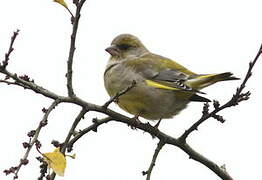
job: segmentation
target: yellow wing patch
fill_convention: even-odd
[[[54,172],[60,176],[64,176],[64,172],[66,167],[66,160],[64,155],[60,152],[60,148],[56,148],[53,152],[45,153],[43,154],[44,160],[48,163],[48,167],[52,169]]]
[[[149,80],[145,80],[147,85],[153,87],[161,89],[172,90],[180,90],[180,89],[168,86],[162,84]]]

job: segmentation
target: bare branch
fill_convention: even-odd
[[[99,126],[103,124],[113,120],[113,118],[109,117],[99,120],[95,119],[93,120],[93,124],[77,133],[68,143],[68,152],[70,152],[72,150],[74,143],[78,140],[84,135],[90,132],[91,131],[95,131],[96,133],[98,126]]]
[[[150,180],[152,171],[155,165],[157,157],[162,148],[165,144],[165,143],[160,140],[156,148],[152,159],[149,167],[147,171],[143,171],[142,173],[143,175],[147,175],[146,180]]]
[[[72,125],[64,142],[63,143],[63,147],[62,145],[61,152],[64,153],[65,153],[66,149],[70,147],[68,143],[70,140],[72,136],[73,134],[74,136],[75,130],[78,124],[81,120],[82,119],[84,118],[84,115],[89,111],[83,108],[78,115]]]
[[[67,63],[67,72],[66,76],[67,78],[67,82],[68,96],[70,97],[74,97],[75,95],[73,88],[72,79],[73,71],[72,67],[73,63],[74,54],[76,47],[75,49],[75,44],[78,27],[80,16],[80,12],[83,5],[85,1],[86,0],[81,0],[78,4],[77,2],[77,7],[74,18],[73,23],[73,27],[71,37],[70,47],[68,60]]]
[[[9,59],[10,55],[14,49],[13,46],[14,42],[16,38],[19,33],[19,30],[15,30],[17,31],[13,32],[13,35],[12,35],[8,51],[5,55],[5,58],[2,62],[2,64],[0,64],[0,69],[5,69],[8,64]]]
[[[38,85],[34,82],[32,81],[28,81],[21,78],[21,76],[19,76],[16,74],[14,74],[5,69],[1,69],[0,67],[0,72],[11,78],[16,82],[14,83],[22,87],[27,88],[35,92],[36,93],[40,94],[46,97],[50,98],[54,100],[59,99],[65,99],[62,101],[66,102],[65,101],[69,100],[69,98],[62,96],[60,96]]]
[[[9,81],[5,80],[0,80],[0,83],[3,83],[9,85],[13,85],[20,86],[26,89],[28,89],[28,87],[22,84],[20,84],[16,82]]]
[[[181,138],[177,139],[169,136],[160,131],[148,124],[139,123],[134,125],[131,119],[118,113],[108,109],[103,108],[103,106],[99,106],[85,101],[77,97],[65,97],[56,95],[56,94],[38,86],[34,83],[25,81],[12,74],[8,72],[7,75],[23,84],[28,86],[30,89],[47,97],[54,99],[58,98],[62,102],[66,102],[75,104],[81,106],[82,108],[86,108],[90,111],[96,111],[107,115],[111,117],[115,121],[124,123],[135,127],[149,133],[154,136],[168,144],[171,144],[178,147],[188,154],[191,158],[205,165],[220,177],[225,180],[233,179],[217,165],[213,162],[209,160],[195,151],[186,143],[181,140]],[[223,109],[225,108],[221,105],[219,108],[210,113],[211,117],[218,112],[220,108]],[[208,116],[203,116],[200,121],[196,122],[201,124],[202,122]],[[105,124],[102,122],[93,126],[97,128],[101,124]],[[84,133],[80,133],[78,137],[80,138]],[[89,131],[93,129],[91,126],[87,131]],[[198,124],[190,128],[198,127]],[[68,143],[73,144],[73,140]],[[77,139],[72,138],[75,140]]]
[[[15,173],[14,174],[14,179],[16,179],[18,178],[18,174],[22,166],[27,164],[28,162],[28,157],[32,148],[37,141],[38,141],[38,137],[42,128],[47,124],[48,118],[49,115],[52,111],[60,102],[61,101],[57,100],[50,105],[48,109],[46,109],[45,113],[37,128],[36,129],[29,132],[28,135],[30,138],[29,142],[28,143],[24,142],[23,144],[24,148],[28,148],[27,149],[24,155],[20,161],[20,164],[19,162],[18,166],[12,168],[15,168],[15,171],[11,173]],[[5,170],[5,173],[8,174],[12,172],[10,172],[8,173],[8,170]]]
[[[252,74],[252,70],[255,64],[259,58],[262,52],[262,45],[261,45],[257,54],[254,59],[254,60],[249,63],[249,67],[244,79],[241,84],[240,87],[237,88],[236,92],[230,100],[223,105],[221,106],[217,104],[219,102],[214,102],[214,106],[215,108],[212,112],[208,113],[209,112],[204,113],[206,111],[204,110],[203,109],[203,116],[188,129],[178,138],[182,141],[186,141],[186,139],[189,135],[191,133],[198,128],[198,126],[208,119],[212,117],[222,122],[224,122],[223,118],[222,116],[218,116],[217,113],[227,108],[238,105],[238,103],[249,98],[250,94],[250,92],[242,93],[242,92],[245,87],[248,80],[251,76]],[[206,105],[204,105],[204,108],[205,108]]]
[[[68,143],[70,139],[74,133],[75,132],[75,128],[76,128],[78,124],[84,116],[84,115],[89,111],[83,108],[77,116],[70,129],[65,140],[62,145],[61,150],[61,151],[64,155],[66,150],[69,146],[68,147]],[[55,178],[56,174],[57,173],[53,172],[50,177],[50,180],[56,179]]]
[[[81,136],[92,130],[95,127],[97,128],[98,126],[110,121],[115,121],[123,123],[134,127],[150,134],[151,135],[156,137],[161,141],[166,144],[170,144],[180,148],[182,150],[189,155],[190,158],[195,160],[206,166],[224,180],[232,180],[233,178],[229,177],[231,176],[216,164],[202,155],[197,152],[192,148],[185,142],[181,142],[178,138],[174,138],[164,133],[147,123],[139,123],[133,124],[132,119],[111,110],[102,108],[102,106],[98,106],[93,104],[89,104],[89,111],[95,111],[103,113],[108,115],[111,119],[100,121],[95,125],[91,126],[86,129],[86,133],[80,133],[73,138],[69,143],[69,144],[73,144],[76,140],[81,138],[77,136]]]

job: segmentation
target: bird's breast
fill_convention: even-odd
[[[134,80],[136,81],[136,85],[130,90],[123,95],[119,97],[118,101],[118,105],[123,109],[131,114],[135,115],[139,115],[147,119],[151,119],[170,118],[175,114],[177,114],[181,109],[185,108],[187,102],[181,101],[176,98],[174,91],[169,90],[165,90],[149,86],[145,82],[145,80],[142,75],[134,71],[130,68],[127,68],[121,65],[116,65],[105,72],[104,77],[104,81],[105,87],[108,93],[112,98],[115,94],[124,90],[131,85]]]
[[[136,81],[136,83],[143,81],[142,77],[137,73],[133,72],[131,68],[127,68],[125,67],[121,64],[118,64],[108,68],[111,68],[107,70],[106,71],[104,75],[104,84],[106,89],[110,96],[114,96],[117,93],[124,90],[125,89],[129,86],[132,85],[133,81]]]

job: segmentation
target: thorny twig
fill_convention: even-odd
[[[72,150],[74,143],[78,140],[84,135],[91,131],[97,132],[97,127],[103,124],[113,120],[113,118],[109,117],[99,120],[95,118],[93,121],[93,124],[86,128],[78,132],[68,143],[68,152],[70,152]]]
[[[88,111],[87,109],[83,108],[79,113],[77,116],[70,129],[65,140],[62,145],[61,150],[61,151],[64,155],[66,151],[66,149],[70,149],[68,150],[72,151],[70,150],[71,146],[68,146],[68,143],[70,139],[74,133],[77,126],[80,121],[80,120],[84,118],[84,116]],[[50,178],[50,180],[54,179],[56,175],[53,171],[52,173],[49,178]]]
[[[71,149],[69,148],[72,148],[68,146],[68,142],[69,142],[72,136],[73,134],[74,136],[75,130],[78,124],[81,120],[82,119],[84,118],[84,115],[89,111],[83,108],[77,116],[71,127],[65,140],[63,143],[61,150],[62,153],[66,153],[65,152],[67,148],[70,153]]]
[[[252,70],[255,64],[260,56],[262,52],[262,45],[261,45],[257,54],[254,59],[254,60],[249,63],[249,67],[244,79],[241,84],[240,87],[237,88],[236,92],[230,100],[223,105],[221,107],[218,103],[217,105],[218,102],[214,101],[214,105],[215,109],[211,112],[210,113],[207,111],[205,109],[207,105],[206,103],[204,106],[204,108],[202,117],[196,122],[179,137],[180,140],[182,141],[186,141],[186,139],[189,135],[191,133],[195,130],[197,130],[198,126],[208,119],[212,117],[219,120],[219,121],[224,122],[222,116],[217,115],[217,113],[223,110],[223,109],[238,105],[239,102],[249,99],[250,93],[249,91],[245,93],[241,93],[244,89],[248,80],[251,76],[252,74]]]
[[[72,66],[73,64],[74,53],[76,48],[75,45],[76,38],[78,27],[80,16],[81,9],[83,5],[86,0],[81,0],[80,2],[76,3],[75,2],[76,8],[76,10],[73,22],[73,26],[72,30],[70,46],[69,54],[67,64],[67,72],[66,76],[67,78],[67,82],[68,96],[70,97],[74,97],[75,95],[73,88],[72,78],[73,72]]]
[[[27,164],[28,162],[28,157],[31,150],[35,143],[38,142],[38,137],[42,128],[47,124],[48,118],[49,115],[52,111],[60,102],[61,101],[57,100],[50,105],[48,109],[45,109],[44,115],[37,128],[36,129],[31,131],[27,134],[30,138],[29,142],[28,143],[26,142],[23,143],[24,148],[26,148],[26,151],[24,155],[20,161],[20,163],[15,167],[11,167],[11,168],[4,171],[7,174],[14,173],[14,179],[16,179],[18,178],[18,174],[22,166]],[[13,172],[9,170],[11,169],[15,169]]]
[[[2,62],[2,64],[0,64],[0,70],[3,69],[5,69],[8,64],[9,59],[10,55],[14,49],[13,46],[14,43],[16,38],[19,33],[19,32],[18,28],[16,31],[14,31],[12,36],[11,39],[8,51],[5,55],[5,58]]]
[[[146,175],[146,180],[150,180],[152,171],[155,165],[157,157],[158,157],[158,155],[162,148],[165,144],[164,142],[160,140],[159,143],[158,143],[156,148],[152,159],[149,167],[147,171],[143,171],[142,174],[145,175]]]

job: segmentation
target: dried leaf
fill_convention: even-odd
[[[64,172],[66,167],[66,160],[64,155],[60,152],[60,148],[56,148],[53,152],[48,153],[44,153],[43,156],[44,156],[44,160],[48,163],[48,167],[52,169],[54,172],[60,176],[64,176]]]
[[[63,0],[54,0],[54,2],[58,3],[63,6],[67,8],[68,8],[68,7],[65,1]]]

